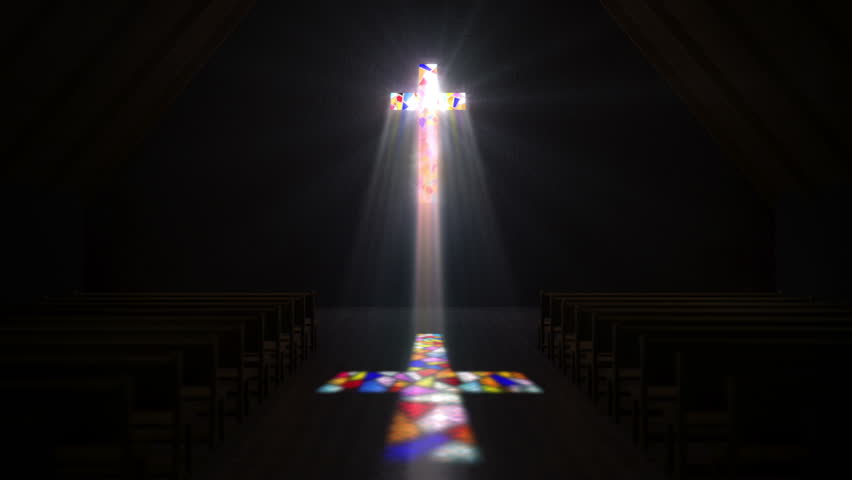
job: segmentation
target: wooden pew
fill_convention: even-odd
[[[775,322],[738,324],[734,322],[725,324],[682,324],[649,326],[639,329],[637,341],[639,381],[637,385],[639,410],[638,411],[643,423],[639,425],[640,444],[645,450],[647,439],[647,401],[654,398],[654,394],[648,390],[653,385],[665,388],[673,384],[676,368],[674,361],[675,355],[669,350],[654,350],[648,346],[649,339],[653,340],[651,347],[667,342],[667,348],[672,349],[684,348],[700,344],[708,339],[718,342],[725,341],[758,344],[768,338],[791,340],[802,341],[809,339],[838,338],[847,338],[852,332],[852,325],[849,321],[821,322],[816,325],[811,325],[795,319],[789,318],[775,324]],[[784,362],[773,361],[778,368],[794,359],[799,364],[809,356],[802,351],[791,348],[785,352]],[[721,363],[714,362],[713,355],[723,357],[731,352],[708,350],[707,363],[715,370]],[[763,354],[756,348],[748,352],[763,361]],[[751,363],[755,363],[753,359],[738,366],[745,369]],[[665,393],[656,399],[661,401],[664,396],[672,396],[671,392]],[[672,343],[673,339],[680,341],[683,345]],[[660,378],[666,379],[661,383]]]
[[[713,298],[666,297],[618,298],[617,294],[583,298],[576,295],[550,303],[568,306],[579,317],[571,327],[576,328],[583,334],[569,340],[584,341],[584,358],[589,370],[597,369],[586,377],[594,380],[601,375],[606,382],[611,413],[617,416],[621,411],[621,387],[626,390],[628,402],[633,401],[634,435],[642,436],[643,447],[647,447],[648,431],[639,434],[639,427],[655,416],[649,414],[649,405],[656,404],[668,408],[669,428],[657,433],[657,441],[667,430],[670,434],[667,460],[680,476],[684,460],[675,456],[688,450],[681,443],[699,440],[727,441],[735,433],[725,429],[736,426],[731,412],[726,410],[703,412],[682,408],[679,388],[672,383],[650,386],[643,376],[656,371],[649,367],[636,352],[645,336],[680,337],[683,341],[694,342],[716,335],[729,342],[734,338],[751,341],[749,353],[753,354],[763,348],[762,343],[771,335],[781,335],[780,330],[792,333],[799,343],[819,336],[837,342],[839,335],[852,339],[850,310],[841,306],[812,304],[811,299],[770,296],[755,301],[755,297]],[[733,397],[738,385],[759,385],[765,376],[756,375],[744,380],[744,372],[721,379],[715,373],[712,381],[693,368],[695,362],[690,359],[687,380],[699,386],[708,381],[717,387],[716,398]],[[749,451],[733,440],[728,448],[733,452],[760,451],[751,446]],[[808,357],[809,342],[791,356],[799,359]],[[588,385],[594,398],[598,398],[597,381],[590,381]],[[782,454],[790,450],[768,449],[759,445],[764,453]],[[627,378],[620,378],[619,371],[640,370]],[[714,354],[705,352],[704,361],[712,365]],[[678,371],[675,360],[669,358],[669,371]],[[808,368],[818,371],[821,362],[816,362]],[[572,365],[578,368],[581,362],[578,358]],[[688,432],[688,436],[677,436],[680,431]],[[620,311],[613,304],[625,307]],[[828,383],[838,385],[836,379]],[[640,398],[644,387],[644,401]],[[852,353],[847,347],[844,354]],[[782,394],[790,388],[776,392]],[[637,369],[637,362],[643,366]]]
[[[186,352],[186,341],[176,347],[195,361],[186,366],[187,384],[180,388],[182,404],[203,398],[207,408],[199,409],[198,414],[208,416],[208,442],[211,449],[224,434],[225,398],[235,392],[238,404],[235,415],[242,416],[245,409],[239,403],[244,401],[246,359],[251,349],[256,350],[259,375],[264,374],[265,353],[271,350],[275,356],[274,367],[277,380],[282,376],[284,360],[291,369],[298,359],[305,359],[308,349],[316,349],[316,308],[315,295],[305,293],[298,295],[264,295],[255,297],[238,294],[223,300],[218,296],[180,296],[160,298],[88,298],[84,296],[62,299],[50,298],[27,315],[5,312],[0,325],[0,350],[30,362],[26,368],[31,372],[35,364],[44,363],[44,357],[57,354],[71,359],[76,350],[108,349],[110,354],[129,351],[136,355],[159,353],[194,334],[210,334],[212,358],[208,357],[205,368],[198,368],[199,352]],[[172,450],[169,475],[175,477],[191,469],[187,453],[184,468],[176,467],[178,455]],[[239,371],[234,376],[237,384],[223,382],[223,371]],[[268,391],[268,382],[258,380],[258,400]],[[259,314],[260,322],[238,317],[246,313]],[[131,418],[138,428],[141,417],[137,411]],[[71,364],[54,365],[67,374]],[[150,422],[158,417],[148,411],[145,419]],[[277,328],[265,328],[268,320]],[[192,442],[185,441],[187,452]],[[4,362],[0,354],[0,369]]]
[[[720,441],[727,448],[728,468],[734,468],[741,453],[753,451],[756,445],[765,454],[774,452],[773,462],[780,461],[796,447],[807,452],[807,446],[798,441],[779,442],[761,432],[794,416],[783,410],[800,408],[803,402],[821,405],[814,394],[833,395],[844,394],[844,381],[847,366],[852,358],[852,331],[849,327],[816,329],[807,327],[773,330],[769,327],[761,329],[718,330],[684,335],[677,332],[642,336],[640,342],[643,351],[644,371],[650,378],[643,382],[643,398],[647,406],[650,386],[669,386],[673,394],[669,401],[673,407],[668,422],[667,462],[676,478],[685,478],[690,442]],[[769,409],[769,420],[747,426],[748,421],[765,413]],[[765,397],[749,406],[744,403],[756,392]],[[786,384],[766,381],[767,375],[782,379],[788,375]],[[790,380],[809,380],[811,385],[790,385]],[[834,404],[843,406],[849,399],[846,395]],[[790,394],[798,388],[805,391],[797,397]],[[739,392],[751,386],[750,392]],[[782,409],[772,407],[779,404]]]
[[[219,346],[219,336],[214,333],[167,332],[140,329],[136,331],[122,330],[69,329],[7,328],[0,332],[0,348],[7,352],[36,354],[45,353],[69,353],[87,349],[94,352],[107,353],[163,353],[177,350],[182,353],[184,366],[181,393],[184,403],[192,405],[194,412],[207,415],[207,441],[209,448],[213,449],[224,435],[223,424],[226,395],[230,392],[237,393],[237,386],[232,382],[219,380],[217,375],[220,363]]]
[[[216,377],[221,381],[234,383],[237,387],[237,420],[241,421],[244,413],[248,412],[248,403],[249,381],[255,378],[247,373],[245,330],[248,323],[257,321],[254,315],[232,316],[199,316],[195,315],[173,316],[144,314],[138,312],[111,314],[102,311],[95,314],[75,312],[70,313],[52,312],[45,314],[32,314],[7,317],[0,325],[0,332],[25,331],[62,331],[73,330],[77,332],[94,332],[117,331],[129,333],[138,331],[147,332],[182,333],[210,333],[218,335],[218,351],[219,363]],[[249,346],[256,345],[252,342],[247,342]]]
[[[89,305],[94,308],[109,305],[122,305],[136,307],[143,304],[178,308],[182,310],[194,308],[208,312],[214,309],[251,309],[266,316],[266,351],[277,358],[274,364],[276,385],[281,382],[285,365],[292,371],[298,361],[306,359],[306,351],[302,347],[306,341],[303,334],[307,331],[303,326],[306,321],[312,325],[310,321],[305,319],[305,306],[311,304],[292,296],[267,298],[256,296],[224,296],[190,295],[178,294],[158,296],[137,293],[133,295],[97,294],[90,294],[71,297],[47,297],[45,303],[51,305]]]
[[[243,367],[246,378],[256,385],[259,402],[268,393],[270,375],[279,382],[284,368],[280,341],[281,309],[267,305],[242,304],[238,306],[231,304],[171,302],[152,302],[142,301],[130,303],[67,300],[69,299],[54,299],[38,305],[32,314],[107,316],[141,316],[152,319],[165,316],[176,319],[181,316],[206,319],[214,323],[219,316],[228,322],[243,316],[244,326]]]
[[[644,312],[659,313],[684,311],[697,312],[704,310],[727,309],[732,312],[737,309],[752,311],[770,308],[787,308],[791,306],[809,307],[812,303],[794,302],[787,300],[755,300],[745,297],[734,299],[715,299],[711,300],[686,298],[674,299],[651,299],[642,301],[620,300],[616,302],[602,302],[598,300],[582,301],[572,301],[571,305],[566,307],[566,313],[560,337],[556,336],[555,344],[563,359],[567,356],[570,363],[572,355],[578,359],[581,352],[586,354],[586,358],[591,353],[592,347],[594,321],[599,315],[640,313]]]
[[[305,344],[312,351],[316,351],[318,343],[317,294],[314,290],[300,292],[75,292],[75,296],[95,298],[122,298],[129,299],[142,297],[168,299],[221,299],[236,300],[243,299],[247,301],[251,300],[268,302],[285,301],[294,301],[294,319],[296,327],[304,330],[306,338]]]
[[[744,296],[739,296],[730,298],[722,297],[711,299],[680,296],[676,298],[662,298],[654,297],[636,300],[617,298],[605,300],[597,299],[564,300],[563,304],[564,316],[561,320],[561,324],[554,326],[550,349],[555,355],[553,359],[564,371],[571,369],[572,381],[578,382],[579,366],[577,362],[580,350],[590,351],[591,334],[586,324],[590,315],[581,313],[610,308],[620,308],[624,310],[636,308],[652,308],[671,309],[692,307],[696,308],[735,307],[760,308],[776,305],[780,306],[803,304],[809,304],[788,299],[761,299],[757,300]]]
[[[135,457],[145,460],[147,474],[165,475],[176,480],[191,472],[191,424],[182,419],[183,356],[180,351],[156,353],[99,353],[90,349],[81,349],[75,352],[32,352],[18,353],[6,351],[0,352],[0,378],[7,380],[48,380],[54,378],[66,379],[95,377],[100,378],[127,376],[132,382],[132,391],[128,393],[130,397],[129,440]],[[44,411],[30,411],[22,421],[37,423],[32,417],[44,415]],[[63,396],[54,396],[52,404],[63,403]],[[160,454],[158,447],[164,444],[169,449]],[[44,399],[34,398],[37,403]]]
[[[712,329],[762,329],[843,327],[852,324],[852,316],[848,313],[828,316],[776,315],[755,316],[741,315],[709,315],[697,317],[659,316],[650,316],[643,318],[630,317],[624,323],[614,318],[612,326],[612,338],[609,344],[610,355],[606,360],[598,359],[598,372],[607,385],[608,413],[614,417],[617,424],[620,420],[623,400],[627,400],[629,405],[638,398],[638,384],[640,377],[639,337],[644,334],[674,331],[683,332],[693,332],[708,331]]]
[[[592,305],[581,305],[576,321],[576,329],[573,338],[566,338],[566,342],[572,345],[573,360],[578,378],[580,369],[584,362],[588,369],[587,384],[588,392],[596,402],[599,397],[599,387],[600,377],[597,370],[603,362],[611,362],[611,346],[608,345],[612,338],[612,325],[614,321],[626,322],[638,319],[645,321],[656,317],[661,319],[665,317],[676,318],[680,321],[689,321],[689,317],[700,317],[708,315],[724,316],[730,315],[758,317],[783,315],[810,318],[825,316],[849,315],[850,311],[846,308],[834,306],[789,304],[759,303],[740,303],[729,305],[707,304],[664,304],[611,307],[599,307]]]
[[[809,303],[810,299],[806,297],[784,297],[777,295],[752,295],[736,294],[726,295],[721,293],[711,294],[710,293],[690,295],[684,293],[675,295],[653,294],[642,295],[634,294],[622,296],[618,295],[564,295],[551,297],[550,303],[551,317],[543,317],[540,321],[540,331],[543,344],[542,349],[552,360],[560,358],[558,352],[553,351],[559,346],[560,333],[572,330],[577,307],[582,304],[591,304],[616,306],[623,304],[650,304],[663,302],[678,303],[716,303],[720,302],[737,303],[760,302],[777,303]]]
[[[130,439],[130,422],[132,382],[126,375],[107,377],[19,379],[0,377],[0,404],[4,413],[3,432],[8,441],[0,453],[4,471],[16,472],[18,478],[65,478],[74,475],[90,478],[114,478],[133,479],[142,477],[137,475],[144,472],[144,466],[134,461],[135,456]]]
[[[733,304],[756,303],[802,304],[811,303],[811,299],[806,297],[784,297],[776,295],[758,296],[736,295],[728,296],[716,295],[711,297],[706,295],[692,296],[683,295],[669,296],[627,296],[585,297],[577,296],[560,298],[555,308],[555,316],[551,321],[550,331],[555,333],[549,336],[549,341],[559,340],[558,332],[569,333],[576,328],[575,324],[578,310],[582,306],[613,307],[639,305],[671,304]],[[553,351],[553,345],[549,349]]]
[[[628,299],[638,300],[656,298],[661,299],[665,298],[674,300],[679,298],[692,299],[732,299],[743,297],[766,299],[783,298],[778,292],[673,292],[669,291],[653,292],[584,292],[553,290],[541,290],[540,295],[540,314],[538,332],[538,347],[540,351],[545,351],[546,345],[544,332],[546,327],[557,320],[562,314],[561,309],[563,300],[597,300],[605,301],[610,300],[617,301]]]

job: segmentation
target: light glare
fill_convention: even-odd
[[[438,166],[440,151],[439,144],[438,119],[438,112],[450,110],[466,110],[466,93],[446,93],[440,92],[437,64],[420,64],[418,72],[418,83],[416,92],[403,93],[390,93],[390,110],[412,110],[417,112],[419,129],[418,134],[418,202],[428,204],[435,203],[438,196]]]

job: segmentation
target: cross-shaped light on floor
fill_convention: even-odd
[[[366,393],[399,393],[401,398],[387,437],[386,457],[391,460],[414,460],[422,458],[446,462],[475,462],[481,458],[460,395],[466,393],[542,393],[541,389],[520,372],[500,371],[452,371],[441,334],[417,334],[408,371],[352,371],[342,372],[318,389],[318,393],[336,393],[346,391],[356,391]]]
[[[437,64],[419,64],[418,86],[416,92],[390,94],[390,104],[391,110],[413,110],[417,112],[419,129],[418,136],[418,198],[420,203],[434,203],[438,194],[438,163],[440,151],[438,124],[438,112],[448,110],[466,110],[466,93],[450,93],[440,92],[437,71]]]

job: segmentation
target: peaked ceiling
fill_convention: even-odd
[[[841,16],[826,2],[781,2],[766,0],[601,0],[618,24],[666,79],[730,157],[770,204],[787,192],[797,192],[811,195],[834,184],[848,184],[850,177],[850,141],[845,132],[849,108],[849,37]]]
[[[0,138],[7,176],[28,184],[69,185],[100,182],[113,166],[137,145],[212,53],[224,40],[254,4],[252,0],[171,0],[166,2],[64,2],[46,1],[16,2],[7,7],[2,20],[3,43],[12,75],[6,75],[7,119],[12,128],[5,130]]]
[[[820,2],[635,0],[600,0],[618,24],[666,79],[769,203],[786,192],[816,192],[830,184],[848,183],[850,142],[844,131],[849,104],[847,90],[850,83],[847,55],[850,42],[840,16]],[[18,2],[3,15],[2,41],[10,68],[6,78],[7,127],[0,136],[7,177],[28,183],[64,184],[97,183],[138,144],[191,79],[254,4],[251,0],[175,0],[167,2]]]

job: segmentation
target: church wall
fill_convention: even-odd
[[[565,29],[561,17],[543,18],[520,3],[478,12],[468,33],[464,15],[453,16],[453,41],[440,42],[428,21],[413,26],[401,21],[374,23],[379,17],[359,7],[342,16],[318,16],[308,8],[283,12],[284,3],[260,4],[214,55],[113,179],[113,190],[92,206],[87,287],[95,289],[316,289],[323,305],[409,305],[414,277],[414,179],[409,173],[415,125],[399,116],[390,122],[386,106],[388,92],[404,90],[416,76],[417,56],[456,60],[444,72],[447,88],[468,92],[470,102],[460,134],[476,140],[476,147],[455,155],[449,145],[442,152],[445,223],[442,227],[446,300],[450,305],[536,305],[539,289],[615,290],[774,290],[773,212],[669,86],[597,3],[571,5],[584,30]],[[405,29],[398,49],[387,44]],[[470,40],[456,53],[454,40]],[[303,94],[309,92],[344,92],[338,95]]]
[[[143,148],[125,163],[104,152],[118,173],[103,176],[108,188],[84,201],[74,192],[23,181],[2,187],[5,301],[18,301],[78,289],[318,289],[327,304],[404,304],[409,302],[413,238],[405,165],[398,155],[378,170],[393,180],[380,197],[368,187],[383,117],[373,113],[389,90],[405,86],[410,52],[433,52],[436,59],[450,57],[430,40],[406,40],[391,55],[378,27],[350,29],[376,20],[368,13],[358,22],[343,14],[338,20],[270,2],[259,7],[194,80]],[[702,129],[701,116],[688,111],[598,4],[572,6],[584,29],[564,29],[561,18],[546,21],[525,8],[477,12],[477,24],[465,36],[489,43],[465,42],[449,78],[471,94],[470,118],[475,118],[492,212],[483,212],[469,200],[463,178],[446,214],[445,245],[448,302],[467,305],[534,303],[538,288],[609,290],[781,290],[785,293],[849,299],[850,236],[844,222],[852,202],[848,188],[837,188],[809,198],[783,193],[771,211],[751,189],[773,175],[746,172],[748,180]],[[110,125],[93,105],[112,100],[111,90],[78,82],[103,78],[96,64],[109,70],[113,37],[139,18],[123,5],[87,10],[68,7],[40,10],[26,4],[16,18],[30,25],[7,29],[9,35],[33,27],[47,35],[19,35],[15,49],[18,73],[8,91],[17,126],[3,133],[4,140],[19,139],[11,152],[44,151],[55,155],[9,155],[20,170],[45,179],[64,176],[75,158],[60,155],[77,137],[59,133],[87,129],[82,110]],[[771,22],[750,2],[725,2],[729,8],[716,11],[755,53],[762,66],[805,96],[796,100],[827,118],[824,134],[842,151],[838,128],[847,110],[838,95],[848,75],[829,53],[844,42],[839,16],[805,8],[810,28],[786,28],[801,17],[775,8]],[[358,96],[301,95],[304,88],[337,92],[343,78],[358,79]],[[708,44],[705,49],[731,81],[738,79],[723,50]],[[465,16],[439,20],[453,23],[449,31],[465,32]],[[43,109],[53,90],[69,97]],[[147,57],[116,52],[114,57],[143,63]],[[55,23],[76,35],[60,42]],[[412,38],[433,38],[427,22]],[[796,159],[806,166],[816,163],[811,152]],[[179,7],[168,7],[168,18],[178,18]],[[141,46],[158,44],[153,32]],[[721,114],[722,125],[735,125]]]
[[[74,289],[83,288],[85,281],[85,244],[84,207],[78,192],[64,191],[5,183],[2,189],[2,227],[3,275],[2,303],[15,304],[32,302],[43,295],[66,294]]]
[[[813,296],[821,299],[848,302],[852,301],[852,231],[849,225],[849,213],[852,209],[852,189],[848,186],[836,186],[809,197],[799,194],[787,194],[780,199],[775,212],[776,224],[776,245],[777,283],[779,290],[787,294]]]

